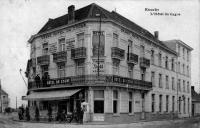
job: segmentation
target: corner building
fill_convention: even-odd
[[[190,91],[177,93],[177,79],[181,74],[177,73],[178,52],[169,46],[169,41],[163,42],[158,39],[158,31],[153,35],[148,31],[122,16],[116,12],[110,12],[95,4],[91,4],[76,11],[73,5],[68,7],[68,14],[62,16],[54,19],[50,19],[38,33],[32,36],[29,40],[31,47],[30,59],[27,64],[28,90],[27,96],[23,99],[28,100],[30,108],[34,111],[35,107],[38,106],[41,113],[41,118],[45,118],[49,104],[52,105],[54,117],[56,117],[56,112],[62,110],[67,112],[71,112],[75,109],[80,109],[81,103],[86,101],[87,105],[87,121],[101,121],[117,123],[132,122],[139,120],[146,120],[169,119],[177,117],[188,117],[190,114],[191,95]],[[188,81],[188,85],[190,89],[190,77],[182,76],[181,80],[185,80],[185,87]],[[183,96],[185,99],[185,111],[183,111]],[[180,97],[181,107],[177,107],[179,98],[176,96]],[[190,72],[190,60],[187,64]],[[36,80],[37,73],[41,81]],[[190,56],[191,47],[187,50]]]

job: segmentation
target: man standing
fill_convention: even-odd
[[[38,89],[40,86],[40,78],[38,74],[37,74],[35,78],[36,86]]]

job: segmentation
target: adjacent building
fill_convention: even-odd
[[[200,114],[200,94],[199,94],[195,91],[194,86],[191,86],[191,90],[192,100],[192,116],[199,116]]]
[[[80,108],[82,102],[87,102],[88,121],[101,121],[118,123],[123,122],[132,122],[138,120],[154,120],[163,118],[168,119],[176,117],[189,117],[191,113],[191,93],[190,89],[191,77],[190,73],[191,69],[191,52],[192,48],[179,40],[163,41],[159,41],[159,34],[157,31],[153,34],[114,11],[110,12],[95,4],[91,4],[76,11],[73,5],[68,7],[68,14],[62,16],[54,19],[49,19],[39,32],[31,37],[28,41],[31,47],[30,52],[30,59],[27,64],[28,90],[28,95],[23,99],[28,100],[30,108],[34,110],[35,106],[39,107],[41,112],[45,117],[49,105],[52,106],[54,113],[61,110],[69,112]]]
[[[5,108],[8,108],[9,104],[9,100],[8,95],[2,88],[0,91],[1,100],[0,101],[0,111],[3,112],[4,112]]]

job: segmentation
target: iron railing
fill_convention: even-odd
[[[53,55],[53,60],[54,62],[58,62],[67,61],[67,51],[63,51],[55,53]]]
[[[140,60],[140,66],[143,67],[147,68],[150,67],[150,60],[144,57],[141,57]]]
[[[111,57],[116,59],[120,59],[120,60],[125,58],[125,50],[121,49],[117,47],[112,47],[111,50]]]
[[[48,55],[45,55],[37,57],[37,64],[41,65],[45,65],[49,64],[50,60],[50,56]]]
[[[74,59],[80,59],[88,57],[86,55],[86,48],[84,47],[78,47],[80,48],[71,49],[71,58]]]

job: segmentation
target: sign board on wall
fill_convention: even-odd
[[[99,60],[99,71],[100,73],[104,73],[105,71],[104,67],[105,69],[105,64],[104,60],[100,59],[102,60]],[[96,59],[94,60],[93,61],[93,65],[92,63],[93,67],[93,71],[92,69],[93,73],[97,73],[98,69],[98,60]]]
[[[104,121],[104,115],[93,115],[93,121]]]

